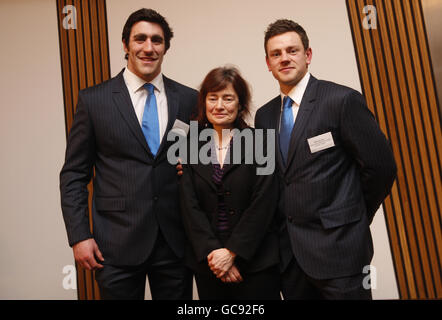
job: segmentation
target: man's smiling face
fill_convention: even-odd
[[[159,24],[143,21],[139,21],[132,26],[128,45],[123,41],[124,50],[128,55],[128,61],[127,68],[139,77],[148,82],[154,79],[161,71],[161,66],[166,49],[163,30]]]
[[[269,70],[278,81],[282,91],[286,94],[303,78],[307,71],[312,58],[312,52],[311,48],[304,48],[301,38],[298,33],[294,32],[288,32],[271,37],[266,44],[266,62]]]

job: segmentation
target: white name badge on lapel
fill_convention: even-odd
[[[307,139],[310,149],[311,153],[314,153],[335,146],[331,132],[328,132],[323,134]]]
[[[178,135],[187,136],[187,135],[189,131],[189,125],[178,119],[176,119],[173,126],[171,130],[172,131]]]

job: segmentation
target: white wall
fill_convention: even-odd
[[[108,0],[107,5],[111,74],[116,75],[126,65],[121,40],[121,32],[127,17],[134,11],[147,6],[156,10],[166,17],[175,34],[171,42],[171,47],[165,57],[163,65],[164,74],[178,81],[197,89],[206,74],[213,68],[226,64],[233,64],[239,67],[244,77],[251,84],[255,109],[278,94],[278,84],[266,67],[263,45],[264,33],[268,24],[279,18],[289,18],[299,23],[305,28],[310,39],[310,44],[313,49],[313,61],[309,70],[318,78],[330,80],[361,91],[355,55],[347,12],[344,0],[275,0],[271,1],[239,0],[156,0],[147,2],[143,0]],[[374,299],[397,299],[398,294],[383,212],[381,207],[371,227],[374,239],[375,255],[372,264],[376,268],[377,286],[373,293]]]
[[[313,62],[310,70],[316,77],[329,79],[360,90],[360,86],[350,29],[344,0],[313,0],[309,1],[291,0],[258,1],[252,0],[224,0],[220,2],[216,0],[157,0],[148,2],[141,0],[108,0],[107,5],[110,57],[112,75],[116,75],[125,65],[124,55],[121,43],[121,34],[123,26],[130,13],[143,7],[149,6],[164,15],[173,29],[175,35],[171,42],[171,48],[164,58],[163,73],[196,89],[210,69],[229,63],[238,66],[252,86],[255,105],[257,108],[278,94],[278,84],[267,69],[263,47],[264,33],[268,24],[279,18],[293,19],[302,25],[308,33],[313,51]]]
[[[2,44],[0,64],[0,95],[2,99],[0,121],[1,160],[0,243],[0,299],[76,299],[76,290],[64,290],[62,286],[63,275],[62,270],[64,266],[73,263],[71,250],[68,246],[60,208],[58,185],[58,176],[64,158],[65,138],[64,112],[55,0],[1,0],[0,5],[0,25]]]

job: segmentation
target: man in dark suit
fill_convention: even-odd
[[[183,257],[186,240],[179,212],[178,185],[175,167],[167,162],[167,150],[170,145],[166,137],[176,121],[188,122],[193,109],[196,105],[197,92],[162,75],[161,68],[163,57],[169,47],[173,34],[165,18],[152,9],[140,9],[130,15],[124,27],[122,38],[128,66],[115,77],[99,85],[80,91],[75,118],[68,138],[65,163],[60,174],[61,203],[70,246],[72,246],[76,263],[89,270],[96,270],[96,276],[102,299],[143,299],[147,273],[153,299],[192,299],[192,273],[184,266]],[[93,229],[91,234],[87,215],[88,199],[87,185],[96,170],[93,182],[94,190],[92,205]]]
[[[371,290],[364,285],[364,267],[369,265],[373,255],[373,247],[369,226],[377,209],[389,193],[396,175],[396,167],[390,146],[368,108],[362,95],[353,89],[330,82],[318,80],[309,74],[308,67],[312,58],[312,51],[305,30],[295,22],[288,20],[278,20],[267,27],[265,45],[267,66],[279,83],[281,94],[258,110],[255,119],[255,127],[275,129],[277,133],[276,150],[277,166],[281,189],[280,209],[285,221],[282,231],[280,247],[281,252],[282,292],[285,299],[371,299]]]

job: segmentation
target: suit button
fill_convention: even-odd
[[[232,193],[230,191],[226,191],[225,194],[226,195],[228,196]]]
[[[153,200],[156,201],[158,201],[159,197],[158,199],[158,196],[154,196]]]
[[[292,223],[293,221],[293,220],[292,216],[288,216],[288,218],[287,216],[288,222]]]
[[[229,213],[230,215],[234,215],[235,211],[234,213],[234,210],[230,210]]]

